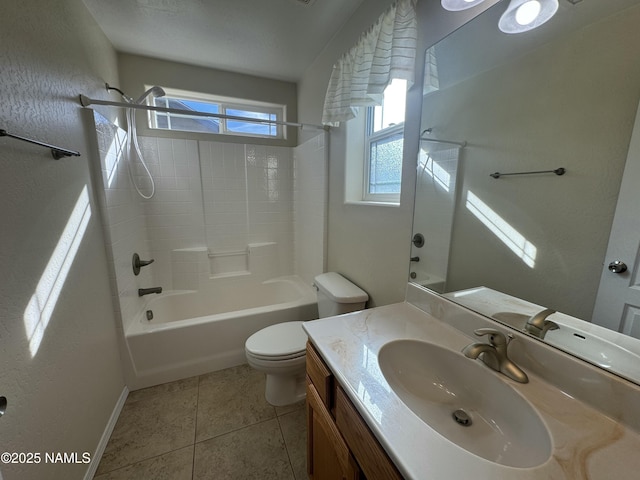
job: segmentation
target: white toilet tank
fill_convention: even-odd
[[[364,309],[368,296],[366,292],[337,273],[333,272],[328,272],[315,277],[314,281],[317,291],[318,309],[320,318],[332,316]]]

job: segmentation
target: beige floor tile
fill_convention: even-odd
[[[306,445],[307,439],[307,420],[305,408],[298,408],[297,410],[278,417],[285,444],[294,474],[296,480],[308,480],[306,461],[307,453]]]
[[[283,438],[276,419],[272,419],[196,444],[195,451],[193,480],[294,480],[293,473],[288,458]]]
[[[264,397],[265,379],[264,374],[251,369],[247,364],[211,373],[200,377],[197,418],[196,441],[199,442],[275,417],[275,409],[267,403]]]
[[[94,477],[94,480],[191,480],[192,478],[194,445],[143,461],[105,474]]]
[[[98,474],[109,472],[128,465],[194,444],[197,392],[197,387],[167,393],[154,395],[131,402],[126,402],[106,448],[98,469]]]
[[[189,378],[180,380],[134,391],[131,392],[127,398],[127,403],[131,403],[137,401],[161,394],[170,393],[198,387],[198,377],[191,377]]]
[[[277,416],[285,415],[285,414],[293,412],[299,409],[304,409],[306,403],[305,399],[291,405],[275,407]]]

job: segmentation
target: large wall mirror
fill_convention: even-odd
[[[535,311],[546,307],[558,311],[547,318],[561,325],[542,334],[547,342],[640,384],[640,317],[640,304],[627,304],[614,311],[598,297],[607,275],[630,293],[635,289],[640,231],[622,219],[617,226],[632,254],[626,259],[608,258],[607,250],[622,183],[632,193],[640,183],[639,159],[640,127],[636,124],[640,87],[640,0],[561,0],[558,12],[549,22],[532,31],[516,35],[501,33],[497,24],[509,1],[501,1],[426,52],[420,152],[418,166],[410,279],[521,331]],[[626,220],[640,217],[640,196],[627,201]],[[625,260],[628,270],[616,274],[607,268],[613,260]],[[504,174],[546,172],[518,175]]]

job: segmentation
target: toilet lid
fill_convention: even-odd
[[[255,356],[272,358],[281,357],[292,357],[304,354],[306,347],[306,343],[308,338],[302,327],[302,321],[294,321],[277,324],[267,327],[255,333],[248,338],[245,345],[246,350]]]

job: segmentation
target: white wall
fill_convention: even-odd
[[[328,238],[328,269],[340,272],[366,290],[371,297],[370,306],[387,304],[403,300],[409,269],[410,244],[417,155],[422,96],[422,83],[420,79],[409,92],[407,100],[401,206],[395,207],[344,205],[344,179],[346,162],[361,160],[347,157],[345,127],[333,128],[330,135]],[[370,26],[391,3],[387,0],[365,0],[354,14],[334,37],[307,71],[298,86],[299,121],[307,123],[320,123],[325,93],[333,65],[340,56],[355,44],[360,34]],[[422,72],[424,51],[430,46],[498,1],[490,0],[468,11],[455,13],[443,11],[439,0],[420,0],[418,4],[419,30],[417,72]],[[303,139],[307,138],[302,131]]]
[[[0,393],[8,402],[6,413],[0,420],[0,443],[4,452],[94,452],[124,385],[120,363],[106,257],[99,212],[91,187],[89,163],[99,161],[87,138],[87,129],[93,127],[82,113],[76,97],[81,93],[96,97],[104,97],[104,81],[117,82],[117,66],[115,52],[79,0],[47,1],[4,2],[0,19],[2,50],[0,57],[0,129],[81,151],[82,156],[53,161],[48,150],[7,138],[0,139],[0,211],[2,227],[0,231],[0,350],[1,354]],[[5,480],[42,480],[82,478],[88,466],[83,464],[47,464],[43,462],[37,465],[2,464],[0,469]],[[28,319],[40,323],[41,341],[30,339],[25,327],[25,312]],[[73,212],[77,204],[87,223],[74,228]],[[59,244],[61,251],[70,253],[68,257],[54,255]],[[83,233],[73,242],[73,232]]]

